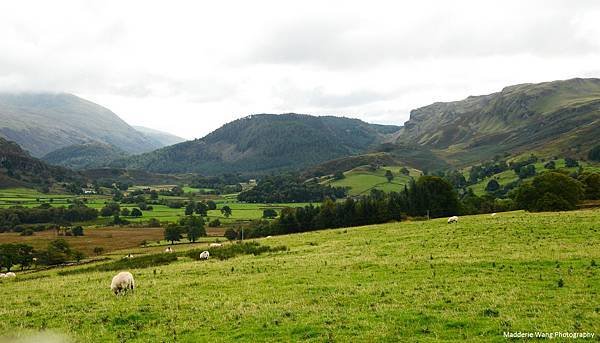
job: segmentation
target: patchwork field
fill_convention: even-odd
[[[15,279],[0,281],[4,303],[0,310],[0,332],[22,337],[35,334],[60,334],[82,341],[178,341],[182,342],[213,341],[463,341],[505,341],[504,331],[560,331],[600,333],[600,309],[598,303],[600,288],[600,209],[538,214],[517,212],[461,217],[459,223],[450,225],[443,219],[414,222],[406,222],[313,232],[259,240],[264,246],[286,245],[289,251],[254,256],[246,255],[223,261],[212,259],[202,262],[183,257],[169,265],[132,270],[138,287],[133,294],[116,297],[109,290],[110,281],[115,272],[94,272],[59,276],[56,270],[17,275]],[[157,248],[138,248],[137,253],[161,251]],[[178,251],[195,245],[181,245]]]
[[[341,187],[349,187],[349,195],[355,195],[368,194],[372,188],[388,192],[394,191],[399,192],[403,190],[405,185],[410,181],[410,177],[400,172],[401,166],[386,166],[375,170],[371,170],[366,167],[359,167],[344,173],[345,178],[340,180],[330,180],[326,182],[332,186]],[[385,176],[386,170],[392,171],[394,178],[390,183]],[[421,173],[414,169],[409,169],[411,177],[417,177]]]

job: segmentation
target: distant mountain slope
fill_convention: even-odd
[[[61,167],[51,166],[40,160],[32,157],[25,151],[20,148],[16,143],[8,141],[0,137],[0,188],[25,186],[27,187],[34,186],[47,187],[51,185],[55,182],[78,181],[82,181],[83,177],[75,172]]]
[[[169,133],[141,126],[133,126],[134,130],[135,129],[158,144],[162,147],[184,142],[186,139],[177,136]]]
[[[121,150],[110,145],[99,143],[85,143],[87,144],[73,145],[58,149],[47,154],[41,159],[46,162],[55,165],[66,167],[73,169],[84,169],[97,168],[108,164],[113,160],[126,157],[128,154]]]
[[[160,146],[155,142],[134,129],[109,110],[99,105],[70,94],[61,93],[57,94],[47,93],[0,93],[0,136],[16,142],[35,156],[40,157],[54,150],[67,146],[85,143],[94,142],[113,145],[129,153],[140,153],[150,151]]]
[[[395,142],[405,144],[417,144],[431,150],[451,164],[462,165],[491,159],[498,154],[518,154],[531,151],[566,156],[583,157],[591,147],[600,141],[600,79],[571,79],[571,80],[547,82],[538,84],[525,84],[506,87],[501,92],[480,96],[473,96],[461,101],[434,104],[411,111],[410,119],[399,132],[395,133]]]
[[[229,172],[256,173],[265,173],[278,170],[288,170],[302,168],[336,158],[361,153],[385,140],[389,132],[395,131],[398,127],[367,124],[359,120],[337,117],[319,117],[297,114],[258,114],[239,119],[225,125],[201,139],[181,143],[117,162],[114,166],[166,173],[183,172],[196,172],[204,174],[213,174]]]

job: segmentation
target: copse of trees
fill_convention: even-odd
[[[15,207],[4,209],[0,209],[0,232],[11,231],[21,224],[29,224],[52,223],[63,224],[73,222],[82,222],[96,219],[98,216],[98,211],[83,205],[72,205],[68,207],[50,207],[42,206],[33,208]]]
[[[206,236],[206,231],[204,225],[204,219],[200,216],[189,215],[184,217],[180,219],[178,223],[172,223],[167,226],[164,231],[164,238],[172,244],[176,241],[180,241],[183,237],[184,233],[190,242],[194,242],[200,237]]]
[[[588,152],[588,159],[592,161],[600,161],[600,145],[598,145],[594,147]]]
[[[518,207],[530,211],[545,211],[568,210],[575,209],[577,205],[584,195],[584,187],[582,183],[562,173],[556,172],[547,172],[537,176],[530,182],[524,182],[515,192],[514,197]]]
[[[286,234],[320,229],[355,226],[382,223],[392,220],[401,220],[407,216],[425,216],[436,217],[459,214],[459,203],[458,198],[450,183],[440,177],[432,176],[423,176],[417,182],[413,182],[401,193],[393,192],[388,194],[381,191],[374,190],[369,194],[356,199],[348,198],[342,202],[335,202],[328,198],[319,206],[310,205],[296,208],[286,208],[281,211],[279,218],[271,222],[265,220],[255,221],[251,227],[245,229],[245,236],[249,238],[271,235]],[[236,237],[238,236],[229,230],[228,237]]]
[[[248,202],[257,203],[255,202],[273,203],[296,202],[318,202],[322,201],[326,198],[336,199],[345,197],[347,192],[345,188],[322,185],[317,182],[303,182],[298,177],[290,175],[267,176],[259,181],[256,187],[242,192],[238,195],[238,200]]]

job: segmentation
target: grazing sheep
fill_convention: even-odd
[[[266,236],[266,238],[271,238],[273,236],[268,235],[270,236]]]
[[[111,284],[111,289],[114,293],[116,295],[129,290],[133,290],[135,288],[133,275],[129,272],[121,272],[117,274],[117,275],[113,277]]]
[[[212,243],[208,246],[211,247],[220,247],[223,245],[220,243]]]
[[[171,247],[167,247],[165,250],[165,253],[172,253],[173,251]]]
[[[497,215],[497,213],[492,213],[491,216],[493,217]]]
[[[447,219],[449,220],[447,221],[449,224],[452,223],[458,223],[458,216],[453,216]]]
[[[130,259],[134,257],[134,255],[130,253],[130,254],[127,255],[123,258]]]
[[[5,277],[16,277],[16,274],[13,272],[7,272],[5,275]]]
[[[6,277],[6,274],[2,273],[0,273],[0,278],[2,278]]]
[[[208,251],[204,251],[199,255],[199,259],[202,260],[208,260],[210,255]]]

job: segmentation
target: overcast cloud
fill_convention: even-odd
[[[581,77],[600,77],[600,2],[594,1],[272,1],[21,1],[0,2],[0,91],[48,91],[73,93],[110,108],[129,123],[167,131],[188,138],[200,137],[229,121],[253,113],[276,113],[289,112],[342,115],[376,123],[401,124],[408,119],[410,110],[437,101],[459,100],[470,95],[491,93],[511,84]]]

